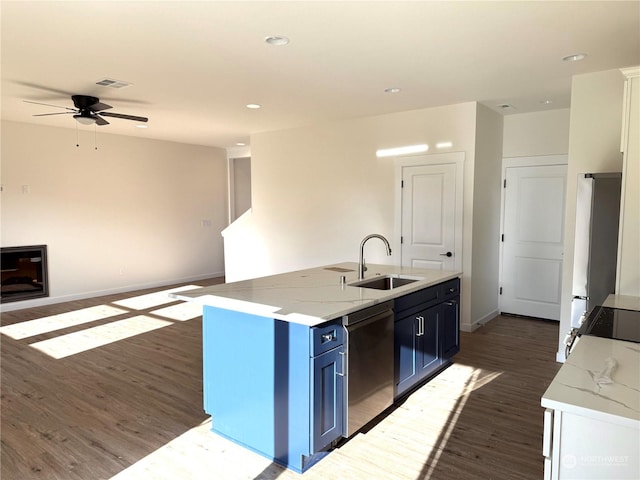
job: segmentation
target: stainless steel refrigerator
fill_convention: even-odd
[[[597,305],[601,305],[608,295],[615,290],[621,182],[621,173],[582,173],[578,179],[575,234],[571,321],[572,327],[577,328],[583,315]]]

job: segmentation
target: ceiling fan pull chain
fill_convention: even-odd
[[[76,124],[76,147],[79,147],[79,138],[78,129],[77,122]]]
[[[94,122],[94,140],[95,150],[98,150],[97,143],[97,126]]]

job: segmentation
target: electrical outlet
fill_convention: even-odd
[[[211,227],[212,225],[212,224],[211,220],[207,219],[205,219],[201,221],[201,226],[204,227]]]

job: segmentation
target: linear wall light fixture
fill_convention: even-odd
[[[385,149],[380,149],[376,151],[376,155],[378,158],[383,157],[387,157],[410,154],[426,152],[429,148],[427,144],[420,144],[418,145],[404,146]]]

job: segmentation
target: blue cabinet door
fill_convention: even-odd
[[[395,384],[396,388],[395,395],[397,397],[410,388],[418,381],[418,365],[423,359],[419,358],[418,331],[418,324],[419,320],[417,315],[410,315],[395,322],[394,327],[394,351]]]
[[[443,360],[447,360],[454,356],[459,350],[459,297],[456,297],[448,301],[442,303],[442,354]]]
[[[442,312],[441,305],[418,311],[396,321],[394,327],[395,357],[395,397],[399,396],[413,387],[436,370],[442,365],[441,347],[440,343],[441,333]]]
[[[342,436],[344,431],[344,377],[343,362],[344,348],[340,346],[311,359],[313,415],[312,452],[319,452],[334,441]]]
[[[440,342],[441,316],[441,307],[439,305],[423,311],[419,314],[422,320],[422,331],[418,338],[419,344],[418,346],[419,350],[418,358],[420,359],[420,379],[424,378],[441,365]]]

